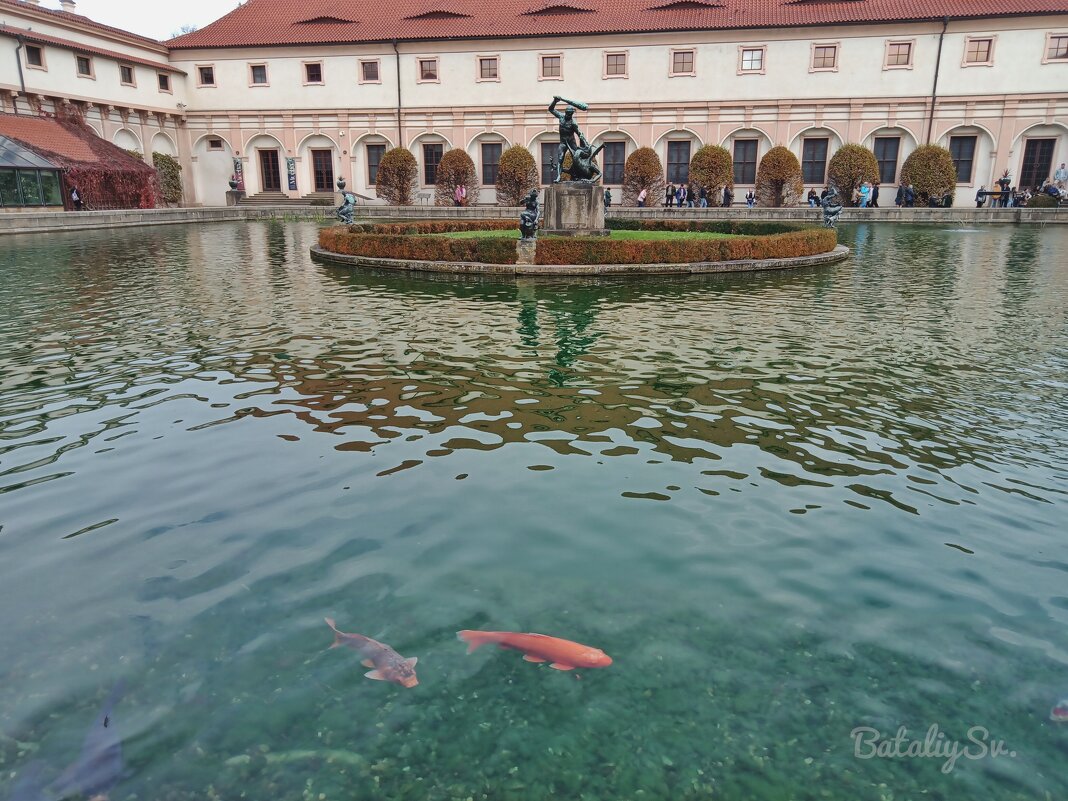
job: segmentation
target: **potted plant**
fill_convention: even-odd
[[[337,186],[338,190],[343,192],[346,186],[346,180],[342,175],[337,181]]]

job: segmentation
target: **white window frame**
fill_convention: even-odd
[[[765,75],[767,64],[767,44],[760,44],[758,45],[738,45],[737,75]],[[760,69],[746,69],[743,67],[744,61],[744,54],[749,51],[761,51]]]
[[[1049,31],[1046,35],[1043,53],[1042,64],[1068,64],[1068,57],[1062,58],[1050,58],[1049,55],[1052,39],[1057,38],[1068,37],[1068,31]]]

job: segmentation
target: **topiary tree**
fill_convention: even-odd
[[[533,190],[538,189],[540,182],[537,167],[533,157],[527,148],[516,144],[504,151],[500,159],[496,184],[497,202],[503,206],[519,206],[524,198]]]
[[[779,145],[773,148],[766,153],[758,165],[755,194],[760,205],[771,207],[782,207],[798,205],[803,196],[802,170],[798,159],[787,147]]]
[[[159,177],[163,201],[168,203],[179,204],[183,197],[183,188],[181,176],[182,167],[178,161],[170,155],[159,152],[152,152],[153,162]]]
[[[638,196],[642,189],[648,190],[647,205],[652,206],[660,202],[664,196],[666,185],[662,163],[654,149],[647,147],[637,148],[625,161],[623,182],[623,205],[636,205]]]
[[[901,181],[906,185],[910,184],[914,187],[916,204],[926,206],[931,196],[940,198],[955,191],[957,177],[957,169],[950,153],[947,149],[934,145],[925,145],[914,150],[905,161],[901,173]]]
[[[387,151],[383,156],[378,168],[376,188],[377,195],[391,205],[412,205],[414,201],[414,193],[417,185],[418,167],[415,157],[406,148],[396,147]]]
[[[697,150],[691,160],[689,171],[690,181],[699,193],[701,188],[705,189],[710,206],[718,206],[722,204],[724,186],[730,186],[733,190],[733,160],[729,151],[721,146],[706,145]]]
[[[828,180],[838,188],[843,205],[853,205],[853,192],[864,182],[873,182],[878,180],[879,176],[878,162],[873,151],[858,144],[846,144],[835,152],[828,165]]]
[[[467,193],[462,205],[466,207],[478,201],[480,192],[478,176],[473,160],[463,149],[455,148],[444,153],[437,167],[436,175],[435,204],[439,206],[453,206],[455,201],[455,190],[458,185],[466,186]]]

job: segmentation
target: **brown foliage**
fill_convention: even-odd
[[[878,162],[873,151],[858,144],[846,144],[835,152],[829,161],[828,170],[829,182],[835,185],[839,190],[843,205],[853,206],[853,192],[864,182],[876,182],[879,177]]]
[[[533,190],[538,188],[540,181],[536,163],[528,149],[520,145],[515,145],[504,151],[501,155],[496,183],[497,203],[503,206],[519,206],[527,195]]]
[[[721,146],[706,145],[697,150],[691,160],[689,172],[691,182],[699,194],[701,188],[705,188],[709,206],[721,206],[723,198],[723,190],[725,186],[733,186],[733,160],[729,151]]]
[[[478,176],[473,160],[463,149],[455,148],[444,153],[437,167],[436,175],[435,204],[439,206],[453,206],[455,201],[455,190],[458,185],[464,185],[468,193],[462,205],[467,206],[478,202],[480,192]]]
[[[638,196],[642,188],[648,191],[647,206],[654,206],[662,200],[666,185],[662,163],[654,149],[647,147],[637,148],[625,161],[622,205],[636,205]]]
[[[957,177],[956,167],[949,150],[935,145],[925,145],[914,150],[905,161],[901,173],[901,181],[907,185],[913,185],[916,197],[916,205],[927,205],[931,196],[940,197],[955,192]]]
[[[418,171],[418,167],[415,157],[405,148],[396,147],[387,151],[383,156],[378,169],[376,190],[379,197],[391,205],[413,205]]]
[[[757,172],[755,193],[759,204],[766,207],[787,207],[797,205],[802,200],[803,190],[801,166],[796,156],[787,148],[780,145],[769,150],[760,161]]]

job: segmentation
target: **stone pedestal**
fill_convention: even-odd
[[[541,230],[546,233],[556,235],[589,236],[606,235],[603,196],[603,191],[599,185],[586,182],[563,182],[549,186],[545,191],[543,218]]]
[[[244,198],[246,193],[242,190],[228,190],[226,194],[227,206],[234,206],[238,205],[239,201]]]
[[[530,265],[535,264],[536,249],[537,243],[537,239],[520,239],[517,243],[517,264]]]

